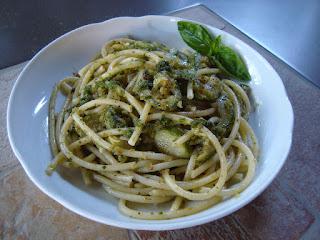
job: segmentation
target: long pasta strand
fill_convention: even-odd
[[[80,170],[84,183],[90,186],[93,181],[100,183],[106,193],[119,199],[119,209],[122,213],[134,218],[154,220],[169,219],[191,215],[206,209],[245,190],[253,180],[259,152],[259,144],[254,132],[247,120],[251,111],[250,98],[239,83],[225,79],[219,80],[220,69],[214,68],[206,58],[202,58],[195,69],[190,69],[189,60],[195,56],[170,50],[165,45],[124,38],[108,41],[98,54],[74,76],[63,79],[54,87],[49,104],[49,135],[50,145],[54,158],[46,171],[49,175],[59,166],[69,169],[74,168]],[[222,120],[219,111],[219,99],[207,99],[205,93],[209,89],[213,92],[211,80],[218,82],[220,90],[232,106],[225,110],[232,120],[227,132],[221,136],[215,124]],[[170,203],[168,208],[151,212],[134,209],[130,203],[155,206],[160,209],[160,203]],[[154,133],[164,129],[169,133],[161,142],[167,148],[158,148]],[[56,114],[55,107],[59,91],[67,97],[61,111]],[[103,85],[110,80],[119,82],[121,92]],[[172,153],[183,148],[185,154],[181,157]],[[205,158],[198,157],[200,148],[204,154]],[[191,75],[183,79],[186,73]],[[205,96],[199,100],[199,94]],[[170,77],[161,77],[166,74]],[[203,84],[200,90],[199,85]]]

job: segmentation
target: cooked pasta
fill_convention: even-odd
[[[101,52],[90,62],[71,77],[62,80],[55,87],[50,98],[49,113],[49,137],[54,159],[46,171],[49,175],[58,167],[79,169],[85,184],[100,183],[107,193],[119,199],[119,208],[122,213],[135,218],[146,219],[169,219],[193,214],[208,208],[243,191],[252,181],[259,152],[258,142],[247,120],[251,111],[249,92],[249,87],[236,81],[224,79],[223,72],[206,57],[191,51],[179,51],[158,43],[122,38],[109,41],[102,48]],[[154,212],[137,210],[132,203],[147,204],[157,204],[166,203],[167,210]],[[60,91],[66,98],[62,110],[56,113],[56,98]]]

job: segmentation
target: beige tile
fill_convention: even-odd
[[[71,212],[48,197],[35,187],[27,177],[20,165],[15,165],[8,174],[3,174],[0,180],[0,233],[1,239],[91,239],[106,239],[123,240],[128,239],[127,231],[122,229],[112,227],[91,221]]]

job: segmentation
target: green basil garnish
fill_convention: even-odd
[[[183,21],[178,21],[178,29],[181,36],[185,43],[190,47],[201,54],[209,57],[223,72],[231,77],[241,80],[245,81],[249,81],[251,78],[247,68],[243,60],[234,50],[229,47],[222,44],[221,41],[221,35],[215,38],[211,36],[207,29],[200,25],[195,23]]]
[[[215,54],[221,46],[221,40],[222,42],[221,37],[221,35],[219,35],[219,36],[215,38],[212,42],[211,46],[212,50],[212,53]]]
[[[245,81],[249,81],[251,77],[244,62],[236,52],[230,48],[226,46],[220,46],[212,57],[214,61],[218,66],[220,68],[227,74],[233,77],[238,78],[241,80]]]
[[[203,55],[211,55],[212,50],[211,45],[213,40],[209,32],[205,28],[198,24],[196,24],[189,22],[183,21],[179,21],[178,24],[178,29],[182,38],[187,44],[189,46],[198,52]]]

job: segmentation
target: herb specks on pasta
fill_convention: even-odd
[[[183,50],[173,49],[160,43],[143,41],[126,38],[115,39],[106,43],[96,57],[71,77],[66,78],[57,83],[50,98],[49,115],[49,132],[50,144],[54,159],[46,171],[49,175],[59,167],[80,170],[85,185],[91,185],[93,181],[99,182],[107,193],[119,199],[119,208],[122,213],[135,218],[144,219],[169,219],[190,215],[208,208],[243,191],[250,183],[254,175],[259,149],[255,135],[248,122],[251,110],[248,94],[250,90],[249,86],[234,80],[248,81],[250,77],[242,58],[230,48],[222,44],[220,37],[214,38],[209,31],[200,25],[188,22],[178,22],[178,28],[182,38],[195,52],[189,49]],[[64,105],[58,113],[54,112],[58,91],[66,96]],[[144,211],[135,207],[133,203],[152,204],[159,207],[158,211]],[[167,209],[162,209],[162,203],[170,203]]]

